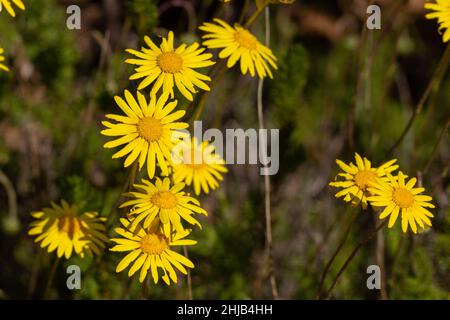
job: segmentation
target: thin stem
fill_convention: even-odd
[[[245,0],[243,6],[240,16],[238,22],[239,20],[239,24],[242,24],[245,18],[246,14],[248,10],[249,4],[249,0]]]
[[[125,191],[131,191],[135,182],[139,166],[138,160],[135,160],[129,169],[129,173],[127,178],[125,182],[114,206],[114,210],[112,212],[108,217],[107,226],[111,227],[114,222],[113,219],[117,210],[117,209]],[[127,296],[129,287],[127,283],[122,283],[122,296],[123,298]],[[144,284],[142,294],[144,299],[148,298],[148,288],[147,284]]]
[[[392,263],[391,264],[392,266],[390,274],[390,280],[388,281],[389,291],[391,291],[392,285],[396,283],[397,275],[397,270],[399,263],[399,261],[402,255],[401,254],[404,242],[405,242],[405,238],[406,236],[402,234],[394,254]]]
[[[186,109],[186,116],[185,114],[186,119],[190,119],[193,121],[196,114],[199,108],[203,109],[205,107],[203,106],[206,102],[206,99],[212,91],[216,84],[216,76],[224,66],[225,62],[226,61],[222,60],[217,63],[209,70],[208,75],[211,79],[209,84],[210,90],[206,91],[203,90],[196,94],[193,101],[189,105]]]
[[[266,247],[265,249],[266,261],[269,265],[269,276],[271,287],[272,295],[274,299],[278,299],[278,290],[275,276],[273,270],[272,247],[273,241],[271,221],[271,187],[269,171],[266,165],[267,163],[266,155],[264,154],[262,159],[263,163],[264,183],[265,213],[266,235]],[[264,124],[263,103],[263,87],[264,79],[260,78],[258,81],[257,96],[257,108],[259,129],[261,130],[265,128]],[[269,8],[265,7],[265,42],[268,47],[270,40],[270,15]],[[265,145],[268,143],[263,135],[261,137],[261,144]]]
[[[440,145],[444,139],[445,136],[449,128],[450,124],[450,116],[447,120],[447,121],[442,130],[436,143],[434,146],[432,153],[423,171],[424,176],[428,171],[436,156]]]
[[[58,265],[60,261],[60,257],[56,257],[54,261],[48,276],[47,284],[46,285],[43,297],[44,299],[48,299],[49,297],[50,289],[53,283],[53,281],[57,268]]]
[[[197,105],[194,111],[193,121],[199,120],[201,115],[204,110],[206,103],[207,98],[209,94],[216,86],[220,81],[225,73],[226,69],[226,65],[222,60],[220,67],[217,72],[216,77],[211,81],[210,86],[210,90],[212,90],[208,92],[204,92],[202,96],[201,96]]]
[[[130,171],[130,174],[127,181],[128,185],[128,190],[130,191],[133,187],[136,179],[138,168],[138,161],[136,160],[133,164]]]
[[[186,111],[186,118],[194,121],[199,119],[205,108],[207,98],[224,74],[226,69],[226,61],[222,60],[213,67],[208,74],[211,78],[210,87],[210,91],[202,91],[198,94],[194,100],[189,106]],[[267,0],[264,4],[260,6],[246,22],[244,25],[245,28],[249,28],[253,23],[258,16],[260,15],[270,2]]]
[[[244,25],[245,28],[249,28],[253,23],[266,8],[268,4],[269,6],[270,1],[267,0],[259,7],[257,9],[253,14],[247,21]]]
[[[362,76],[361,67],[360,63],[365,44],[367,39],[368,29],[365,24],[363,25],[360,39],[358,46],[355,65],[356,65],[356,75],[355,92],[353,98],[353,103],[350,111],[348,115],[348,122],[347,135],[348,143],[350,150],[354,150],[354,135],[355,123],[356,111],[358,108],[360,92],[361,88]]]
[[[319,288],[316,294],[316,299],[320,299],[324,283],[327,275],[335,259],[343,247],[350,233],[351,228],[359,212],[355,211],[351,217],[349,222],[338,246],[329,260],[325,267],[320,280]]]
[[[95,95],[100,85],[103,85],[102,74],[106,72],[105,67],[107,64],[107,60],[108,54],[111,50],[109,46],[110,37],[111,33],[109,29],[105,33],[104,37],[98,32],[94,32],[93,36],[100,48],[99,65],[94,78],[93,82],[88,85],[87,88],[92,89],[87,93],[89,96],[87,103],[87,108],[80,114],[80,120],[84,125],[78,130],[68,137],[68,143],[66,144],[65,151],[61,153],[62,157],[61,161],[63,169],[60,170],[64,171],[64,167],[68,165],[73,156],[77,150],[84,147],[83,143],[78,143],[84,140],[94,116],[97,106],[95,101],[96,95]]]
[[[189,300],[193,300],[192,283],[191,272],[189,268],[187,268],[187,276],[188,294],[188,298]],[[183,246],[183,248],[184,254],[187,259],[189,259],[188,250],[187,251],[187,246]]]
[[[375,257],[376,264],[380,267],[381,273],[381,283],[380,296],[379,296],[381,300],[387,300],[388,296],[386,284],[385,259],[385,236],[383,232],[381,232],[376,234]],[[373,219],[375,220],[375,225],[378,219],[377,215],[373,215]]]
[[[430,81],[424,93],[415,108],[408,122],[401,135],[388,152],[388,155],[392,154],[395,150],[403,141],[410,129],[411,129],[414,122],[417,117],[421,112],[423,108],[425,103],[432,92],[438,90],[440,86],[442,79],[448,68],[450,61],[450,43],[446,49],[431,80]]]
[[[146,279],[143,283],[142,291],[142,295],[144,300],[148,299],[149,293],[150,281],[150,277],[147,278],[149,279]]]
[[[358,244],[353,250],[344,263],[336,275],[331,285],[326,294],[326,298],[328,299],[330,297],[331,293],[340,277],[359,250],[362,247],[372,239],[377,233],[380,230],[387,224],[388,220],[385,220],[377,227],[364,239],[360,242]]]
[[[40,263],[40,261],[43,250],[38,250],[38,251],[33,260],[33,264],[31,272],[29,284],[28,289],[28,298],[32,298],[34,294],[37,282],[38,274]]]
[[[340,230],[342,225],[346,224],[347,221],[340,219],[340,216],[336,215],[335,216],[329,227],[328,228],[327,227],[322,240],[320,244],[318,244],[314,254],[307,262],[307,266],[312,264],[319,259],[318,257],[323,250],[323,249],[327,244],[334,230]],[[347,214],[347,211],[345,211],[345,214]]]
[[[1,169],[0,172],[0,183],[5,189],[7,194],[9,211],[9,217],[11,220],[18,221],[17,196],[13,185],[11,181],[7,176]]]
[[[124,277],[122,280],[121,285],[121,298],[122,300],[129,299],[130,284],[131,282],[127,280],[129,279]]]
[[[131,190],[135,182],[138,169],[138,162],[137,160],[130,166],[128,176],[114,205],[112,212],[115,212],[119,205],[124,193]],[[113,218],[114,214],[110,214],[108,217],[107,225],[110,226],[113,221],[112,217]]]

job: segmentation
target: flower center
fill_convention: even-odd
[[[167,238],[160,234],[148,234],[142,238],[141,243],[141,247],[142,251],[148,254],[156,255],[161,253],[168,248],[168,243]]]
[[[393,195],[393,200],[399,207],[404,208],[408,208],[412,206],[414,202],[414,197],[412,193],[408,190],[405,188],[401,188],[401,187],[394,190]]]
[[[161,69],[164,72],[171,73],[175,73],[180,72],[183,66],[183,61],[180,55],[176,53],[172,52],[165,52],[158,56],[157,61],[158,65]]]
[[[203,161],[203,154],[200,150],[190,149],[183,153],[184,163],[184,164],[194,169],[199,169],[204,167],[205,165]]]
[[[252,35],[249,31],[248,31],[244,29],[236,32],[234,35],[236,42],[241,46],[250,50],[257,50],[258,41],[257,41],[256,37]]]
[[[69,238],[73,238],[75,234],[76,233],[81,230],[81,226],[79,221],[76,217],[69,215],[68,215],[59,219],[58,226],[60,231],[68,234]]]
[[[169,191],[157,191],[151,198],[151,202],[156,206],[162,209],[172,209],[176,207],[177,205],[177,200],[176,196]]]
[[[149,142],[151,142],[157,140],[161,137],[163,130],[163,126],[160,121],[152,117],[146,117],[142,119],[141,119],[138,124],[137,126],[139,135],[143,138]]]
[[[373,171],[367,170],[362,170],[357,173],[354,179],[356,184],[360,189],[364,191],[369,187],[371,182],[375,182],[376,175]]]

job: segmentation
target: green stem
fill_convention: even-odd
[[[264,195],[265,203],[264,207],[265,211],[266,237],[266,243],[265,254],[266,260],[265,264],[268,266],[272,297],[277,300],[279,296],[277,283],[274,270],[273,255],[273,250],[272,249],[273,245],[272,224],[271,201],[271,185],[270,178],[267,166],[263,165],[264,175]],[[264,79],[260,78],[258,81],[257,96],[257,107],[258,125],[260,130],[265,130],[263,107],[263,93]],[[265,6],[262,7],[265,8],[265,45],[269,47],[270,39],[270,15],[269,8]],[[267,159],[263,155],[262,163],[267,163]],[[260,144],[266,145],[268,142],[263,139]]]
[[[355,91],[354,95],[352,99],[352,106],[348,114],[347,137],[349,149],[352,150],[354,149],[354,138],[355,124],[356,112],[358,108],[360,93],[362,82],[362,67],[360,63],[366,43],[368,30],[365,24],[362,28],[361,35],[358,46],[355,63],[356,67],[356,76]]]
[[[43,251],[44,250],[38,250],[37,254],[35,256],[31,273],[30,278],[28,289],[28,298],[32,298],[34,294],[37,282],[38,274],[40,263],[41,258]]]
[[[209,95],[209,93],[204,93],[206,94],[203,94],[194,112],[193,121],[196,121],[200,119],[200,117],[204,110],[206,103],[207,98]],[[214,87],[218,84],[225,73],[226,69],[226,67],[225,63],[223,63],[217,74],[217,75],[214,80],[215,81],[211,83],[211,91],[212,91]]]
[[[133,187],[136,179],[138,168],[138,160],[136,160],[133,164],[130,171],[130,174],[127,181],[128,187],[128,191],[130,191]]]
[[[336,275],[331,285],[326,294],[326,298],[328,299],[330,297],[331,293],[340,277],[345,270],[349,264],[353,259],[359,250],[361,248],[373,238],[377,233],[380,230],[387,224],[388,220],[385,220],[377,227],[363,240],[355,247],[342,266]]]
[[[122,198],[124,193],[131,190],[134,184],[136,177],[138,169],[138,160],[136,160],[131,166],[129,169],[129,173],[127,178],[114,205],[112,212],[108,217],[107,225],[110,226],[113,222],[113,218],[115,215],[116,210],[118,207]]]
[[[257,9],[253,14],[246,22],[244,25],[245,28],[249,28],[253,23],[260,15],[263,12],[267,5],[269,5],[270,1],[268,0],[266,0],[261,6],[257,8]]]
[[[395,150],[403,141],[410,129],[411,129],[414,122],[417,117],[421,112],[423,108],[425,103],[432,92],[438,90],[440,86],[442,79],[448,68],[450,61],[450,43],[446,49],[431,80],[430,81],[424,93],[415,108],[408,122],[401,135],[388,152],[388,155],[391,155]]]
[[[191,272],[189,268],[187,268],[187,282],[188,294],[188,298],[189,300],[193,300],[192,283]],[[183,246],[183,248],[184,254],[187,259],[189,259],[188,251],[186,246]]]
[[[8,218],[15,222],[19,223],[18,215],[17,200],[17,195],[14,189],[14,187],[11,181],[5,173],[0,169],[0,186],[1,184],[5,188],[8,200],[9,215]]]
[[[447,120],[446,124],[444,126],[435,145],[434,146],[432,153],[423,171],[423,174],[426,174],[431,166],[431,165],[433,162],[439,149],[440,144],[441,144],[444,139],[445,135],[449,128],[450,124],[450,116]]]
[[[390,291],[394,284],[396,284],[397,275],[397,271],[399,263],[401,256],[403,245],[404,244],[406,235],[402,234],[396,249],[393,257],[392,266],[390,274],[390,281],[388,282],[389,290]]]
[[[226,63],[224,59],[214,66],[211,70],[209,74],[211,78],[210,87],[210,91],[203,91],[198,94],[194,100],[187,109],[186,116],[187,119],[191,119],[193,121],[199,120],[201,115],[205,108],[207,98],[224,74],[226,69]],[[259,15],[260,15],[270,2],[269,0],[268,0],[260,6],[246,22],[244,25],[245,28],[249,28],[253,23]]]
[[[351,227],[352,227],[356,217],[359,214],[356,210],[351,217],[349,222],[338,246],[330,259],[326,265],[324,270],[321,276],[319,287],[319,288],[316,294],[316,298],[317,300],[321,298],[322,291],[325,280],[328,273],[333,263],[343,247],[350,233]]]
[[[211,93],[217,82],[216,75],[219,74],[225,65],[225,61],[221,60],[213,66],[213,68],[209,71],[208,75],[211,79],[209,86],[210,86],[210,91],[200,91],[195,97],[191,104],[187,107],[186,112],[185,118],[193,121],[195,116],[197,113],[199,108],[203,109],[206,102],[207,96]]]
[[[249,0],[245,0],[244,3],[240,16],[238,22],[239,20],[239,24],[242,24],[245,18],[245,16],[248,10],[249,4]]]
[[[143,299],[146,300],[148,299],[149,293],[150,281],[150,277],[148,277],[148,278],[144,280],[142,290]]]
[[[48,276],[47,282],[44,293],[43,298],[45,299],[49,299],[50,289],[53,283],[53,281],[60,259],[61,258],[57,257],[56,258],[54,261]]]

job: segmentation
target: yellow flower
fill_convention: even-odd
[[[19,9],[24,10],[25,10],[25,6],[22,0],[0,0],[0,13],[3,9],[3,6],[9,14],[13,17],[17,16],[16,15],[16,14],[13,7],[12,8],[12,3],[16,5]]]
[[[387,162],[377,168],[372,166],[370,161],[366,158],[363,159],[358,153],[355,153],[356,166],[352,162],[348,165],[340,160],[335,161],[344,172],[337,175],[337,177],[343,178],[343,181],[336,181],[329,183],[330,186],[344,188],[335,195],[338,198],[344,196],[344,201],[349,202],[351,201],[354,204],[361,202],[364,209],[367,207],[367,198],[370,194],[367,188],[378,178],[382,178],[388,173],[390,173],[398,169],[398,165],[393,164],[398,160],[394,159]]]
[[[277,70],[276,58],[270,49],[259,42],[257,38],[248,30],[237,24],[233,28],[221,19],[215,18],[216,24],[212,23],[204,23],[199,29],[208,33],[203,36],[205,40],[202,44],[211,49],[223,48],[219,54],[219,58],[224,59],[228,58],[227,67],[230,68],[234,66],[239,59],[240,61],[240,68],[243,75],[249,72],[252,77],[257,73],[260,78],[268,76],[273,78],[269,65],[273,68]]]
[[[157,101],[155,96],[150,97],[149,104],[141,93],[137,93],[137,101],[129,91],[125,91],[125,101],[120,97],[116,95],[115,100],[126,116],[111,114],[106,115],[107,118],[117,121],[117,123],[112,123],[108,121],[103,121],[102,124],[108,128],[100,132],[104,135],[108,136],[121,137],[105,144],[104,148],[113,148],[124,144],[127,145],[111,157],[118,158],[128,155],[124,163],[125,168],[129,166],[134,162],[138,161],[140,170],[147,161],[147,171],[150,178],[154,178],[156,163],[158,163],[164,175],[168,175],[168,165],[171,158],[170,150],[186,134],[176,130],[188,128],[188,124],[183,122],[175,122],[184,116],[185,110],[179,110],[172,113],[177,104],[177,100],[167,103],[169,93],[163,93]]]
[[[112,251],[124,252],[131,251],[121,260],[116,269],[117,274],[122,271],[132,263],[127,276],[131,277],[140,269],[139,281],[142,283],[145,279],[150,269],[155,285],[159,279],[158,267],[165,273],[161,277],[166,284],[170,285],[170,279],[176,284],[178,279],[174,267],[184,274],[188,274],[186,268],[194,268],[193,263],[188,259],[182,255],[172,250],[171,247],[176,246],[195,245],[196,241],[183,238],[189,235],[189,231],[174,232],[171,240],[160,231],[158,220],[154,220],[150,228],[144,229],[140,227],[133,232],[128,231],[130,222],[123,218],[119,220],[123,226],[114,230],[123,238],[110,239],[118,245],[110,249]]]
[[[195,194],[199,196],[201,189],[208,194],[210,189],[215,190],[219,185],[219,181],[223,181],[222,173],[225,173],[229,170],[224,166],[225,162],[220,155],[216,154],[214,146],[205,141],[200,144],[195,137],[188,141],[184,141],[175,147],[178,148],[179,152],[174,151],[173,176],[174,183],[185,182],[189,187],[193,182]]]
[[[434,12],[426,14],[425,17],[428,19],[438,19],[439,31],[444,31],[443,38],[444,43],[449,41],[450,39],[450,0],[436,0],[436,3],[425,3],[425,8],[434,11]]]
[[[370,192],[375,195],[368,198],[369,202],[374,206],[381,207],[385,207],[378,218],[383,219],[390,215],[388,226],[390,228],[393,226],[401,211],[402,229],[404,233],[408,230],[408,224],[414,233],[418,232],[417,224],[423,229],[432,225],[429,217],[433,217],[433,214],[424,207],[433,208],[436,206],[428,202],[432,201],[432,197],[420,194],[426,189],[422,188],[415,188],[417,179],[413,178],[408,181],[405,181],[406,176],[400,171],[396,179],[391,175],[387,173],[388,181],[380,180],[372,184],[374,186],[369,188]]]
[[[202,52],[206,49],[200,47],[197,42],[188,46],[184,44],[174,49],[174,33],[170,31],[167,39],[162,37],[162,42],[160,47],[156,46],[147,35],[144,39],[149,48],[143,48],[139,51],[131,49],[125,50],[138,58],[136,59],[128,59],[124,62],[131,64],[140,66],[135,69],[136,73],[129,78],[132,80],[144,78],[139,85],[138,90],[143,89],[155,81],[151,91],[151,95],[156,95],[158,91],[162,88],[163,92],[168,92],[173,96],[173,87],[176,86],[183,96],[192,102],[193,98],[192,93],[197,93],[195,86],[209,92],[209,86],[203,81],[211,81],[211,78],[196,71],[193,69],[211,66],[216,62],[210,61],[212,54]]]
[[[104,243],[108,241],[104,224],[105,218],[99,217],[97,213],[93,212],[85,212],[80,214],[76,206],[70,205],[64,200],[61,200],[61,206],[51,203],[52,208],[45,208],[41,211],[32,213],[32,215],[37,221],[32,222],[28,234],[32,236],[37,236],[35,242],[39,243],[42,248],[48,247],[48,252],[52,252],[56,250],[57,255],[60,259],[64,255],[66,259],[69,259],[74,251],[83,259],[85,250],[90,254],[94,253],[99,254],[101,249],[105,247]]]
[[[3,70],[7,72],[9,71],[9,68],[1,62],[5,61],[5,57],[3,56],[4,50],[3,48],[0,48],[0,70]]]
[[[183,191],[185,184],[181,183],[177,183],[172,186],[169,178],[160,179],[156,178],[155,184],[147,180],[143,179],[141,184],[135,184],[134,187],[143,191],[141,192],[132,192],[124,194],[132,199],[122,204],[120,208],[132,206],[129,216],[136,216],[131,226],[131,230],[134,230],[137,226],[144,218],[143,227],[146,228],[157,218],[161,221],[163,230],[168,238],[172,229],[182,232],[184,229],[181,223],[181,218],[193,225],[195,224],[201,227],[200,223],[191,216],[195,213],[207,215],[207,212],[201,208],[198,200],[190,196]]]

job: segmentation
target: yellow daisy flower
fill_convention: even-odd
[[[178,278],[175,269],[186,275],[187,271],[186,268],[194,268],[194,264],[188,259],[182,255],[172,250],[171,247],[176,246],[195,245],[196,241],[184,238],[189,235],[189,231],[174,232],[171,240],[160,231],[158,219],[154,220],[150,228],[144,229],[140,227],[133,232],[129,231],[130,222],[123,218],[119,220],[123,226],[114,230],[124,238],[115,238],[110,240],[118,244],[109,250],[114,251],[123,252],[130,251],[120,262],[117,266],[116,271],[118,273],[124,270],[132,263],[127,276],[131,277],[140,269],[139,281],[142,283],[145,279],[150,269],[154,284],[158,283],[159,277],[158,267],[163,271],[162,279],[167,285],[171,284],[170,280],[177,284]]]
[[[7,72],[9,71],[9,68],[5,65],[1,62],[3,62],[5,61],[5,57],[3,56],[4,50],[3,48],[0,48],[0,70],[3,70]]]
[[[176,146],[175,148],[173,160],[173,179],[175,183],[185,182],[189,187],[193,182],[195,195],[199,195],[201,191],[208,193],[210,189],[215,190],[219,185],[219,181],[223,180],[222,174],[228,171],[226,167],[224,166],[225,162],[220,155],[216,154],[214,146],[205,141],[200,144],[194,136],[190,141],[184,141]]]
[[[192,102],[193,98],[192,93],[197,93],[195,86],[209,92],[210,90],[209,86],[203,81],[211,81],[211,78],[194,70],[197,68],[207,67],[212,65],[216,62],[211,61],[212,55],[208,53],[202,53],[206,48],[200,48],[199,44],[195,43],[188,46],[184,44],[174,49],[174,33],[170,31],[167,39],[163,37],[162,42],[160,47],[156,46],[147,35],[144,39],[149,48],[141,48],[141,51],[130,49],[125,50],[138,58],[134,59],[128,59],[124,62],[131,64],[140,66],[135,69],[136,73],[129,78],[132,80],[144,78],[139,85],[138,90],[144,89],[155,81],[150,94],[155,95],[162,88],[163,92],[168,92],[173,96],[173,87],[176,86],[183,96]]]
[[[198,200],[190,196],[183,191],[185,184],[181,183],[177,183],[172,186],[169,178],[160,179],[156,178],[155,184],[147,180],[143,179],[141,184],[135,184],[134,187],[143,191],[141,192],[132,192],[124,194],[132,199],[122,204],[120,208],[132,206],[129,216],[136,216],[131,226],[131,230],[134,230],[137,226],[144,218],[143,227],[147,229],[157,217],[161,222],[166,236],[170,236],[172,228],[181,233],[184,229],[181,223],[181,218],[193,225],[195,224],[201,227],[200,223],[191,216],[195,213],[207,215],[207,212],[201,208]]]
[[[25,6],[22,0],[0,0],[0,13],[3,9],[3,6],[9,14],[13,17],[17,16],[12,5],[13,4],[15,4],[19,9],[24,10],[25,10]]]
[[[371,163],[366,157],[362,158],[357,152],[355,155],[356,165],[352,163],[346,164],[337,158],[336,162],[340,168],[345,172],[343,173],[338,173],[337,178],[343,178],[343,181],[338,181],[330,182],[329,185],[335,187],[344,188],[335,195],[338,198],[344,196],[344,201],[356,204],[361,203],[364,210],[367,206],[367,197],[371,194],[368,190],[372,182],[376,182],[376,178],[382,178],[387,174],[397,170],[399,166],[393,164],[398,160],[394,159],[389,161],[378,167],[372,167]]]
[[[100,132],[106,136],[121,137],[105,144],[104,148],[114,148],[123,144],[127,145],[111,157],[118,158],[128,155],[125,160],[124,165],[126,167],[130,166],[133,162],[138,161],[140,170],[147,161],[147,171],[150,178],[154,177],[157,162],[165,176],[168,174],[168,167],[171,157],[170,150],[179,142],[181,138],[187,134],[176,130],[188,128],[188,124],[183,122],[175,122],[184,116],[185,110],[180,110],[173,112],[177,104],[177,100],[167,103],[169,93],[165,93],[160,96],[158,100],[152,95],[148,104],[142,93],[137,92],[137,101],[130,92],[125,90],[125,100],[118,96],[115,97],[115,101],[125,114],[125,116],[113,114],[106,115],[107,118],[117,121],[117,123],[112,123],[108,121],[103,121],[102,124],[108,128]]]
[[[240,68],[243,75],[249,73],[253,78],[256,72],[261,79],[268,75],[273,78],[272,72],[269,66],[277,70],[276,58],[270,49],[259,42],[257,38],[248,30],[237,24],[232,27],[221,19],[215,18],[216,24],[212,23],[204,23],[199,29],[208,33],[203,36],[205,40],[202,44],[211,49],[223,48],[219,54],[219,58],[224,59],[228,58],[227,67],[230,68],[234,66],[239,59],[240,61]]]
[[[425,8],[434,11],[434,12],[426,14],[425,17],[428,19],[438,19],[439,29],[440,32],[443,31],[443,43],[448,42],[450,39],[450,0],[436,0],[436,3],[425,3]]]
[[[418,232],[417,223],[422,230],[432,225],[429,217],[433,217],[433,214],[424,207],[432,208],[436,207],[429,201],[432,201],[432,197],[420,194],[426,189],[422,188],[415,188],[417,178],[412,178],[408,181],[405,180],[406,176],[400,171],[396,179],[391,175],[387,173],[388,181],[379,180],[369,188],[370,192],[375,195],[368,198],[369,202],[374,206],[385,207],[378,218],[383,219],[390,215],[388,226],[390,229],[394,224],[401,212],[402,228],[403,232],[407,232],[408,224],[414,233]]]
[[[35,242],[39,243],[42,248],[48,247],[48,253],[55,251],[60,259],[63,255],[68,260],[71,256],[74,250],[83,259],[85,250],[90,254],[94,253],[99,254],[101,249],[105,247],[104,243],[108,241],[104,224],[106,219],[98,216],[97,212],[89,212],[79,213],[76,205],[69,205],[65,200],[61,200],[61,207],[52,202],[50,208],[45,208],[41,211],[32,213],[32,215],[37,221],[32,222],[28,234],[32,236],[37,236]]]

